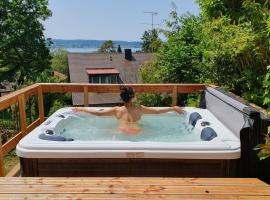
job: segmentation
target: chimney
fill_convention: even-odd
[[[132,61],[132,50],[130,49],[125,49],[125,59],[131,61]]]

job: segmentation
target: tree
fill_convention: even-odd
[[[122,49],[120,45],[118,45],[117,52],[118,53],[122,53]]]
[[[253,0],[255,1],[245,0],[238,1],[232,0],[198,0],[202,10],[202,16],[204,23],[202,43],[204,47],[203,55],[206,73],[204,76],[211,80],[212,83],[220,85],[252,102],[256,103],[263,107],[263,89],[262,85],[264,76],[266,72],[266,68],[270,63],[270,55],[267,28],[267,22],[270,16],[269,1]]]
[[[98,52],[103,53],[114,53],[116,52],[113,41],[112,40],[108,40],[104,42],[98,50]]]
[[[201,82],[202,72],[202,49],[200,45],[202,33],[201,18],[191,15],[186,15],[179,18],[175,10],[171,14],[172,20],[167,23],[169,30],[164,32],[167,39],[165,43],[160,47],[156,53],[156,59],[151,62],[146,63],[140,70],[140,74],[144,83],[192,83]],[[156,95],[145,95],[140,98],[144,104],[158,106],[158,104],[161,106],[167,105],[168,97],[164,96],[160,97]],[[182,95],[179,101],[180,104],[184,104],[188,100],[187,96]]]
[[[239,1],[233,0],[198,0],[202,12],[199,16],[185,15],[179,17],[175,8],[171,13],[171,20],[167,22],[168,31],[163,31],[167,39],[156,53],[156,60],[150,64],[146,64],[141,70],[141,74],[144,82],[173,82],[177,83],[190,82],[195,82],[212,83],[223,87],[248,100],[263,107],[263,81],[266,71],[266,66],[270,65],[270,58],[269,31],[270,8],[269,1],[253,0],[243,0]]]
[[[158,36],[158,31],[156,29],[152,29],[154,30],[145,31],[141,39],[142,39],[142,51],[147,53],[150,52],[156,52],[161,45],[162,45],[162,41],[161,40]]]
[[[52,53],[51,68],[55,71],[61,72],[67,76],[69,76],[68,59],[68,52],[66,50],[62,49],[58,49],[53,52]]]
[[[201,74],[200,68],[202,61],[202,50],[199,45],[201,40],[201,33],[202,29],[201,22],[200,18],[192,15],[188,15],[179,17],[173,13],[170,15],[173,16],[174,15],[173,23],[169,23],[168,27],[170,28],[170,31],[165,32],[165,36],[167,37],[167,42],[160,47],[156,53],[156,58],[153,62],[147,63],[144,66],[141,70],[141,75],[144,82],[157,83],[183,83],[200,82]]]
[[[34,80],[39,73],[49,66],[50,62],[50,55],[48,45],[50,45],[50,41],[45,39],[43,32],[44,28],[41,22],[45,20],[52,14],[48,8],[48,0],[1,0],[0,3],[0,79],[9,79],[12,81],[16,81],[20,84],[22,84],[28,79]]]

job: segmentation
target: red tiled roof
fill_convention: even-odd
[[[111,68],[113,69],[88,69],[86,70],[87,74],[91,75],[104,74],[120,74],[120,73],[117,69]]]

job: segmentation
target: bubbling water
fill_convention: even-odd
[[[138,142],[142,141],[163,142],[178,142],[201,141],[200,134],[198,130],[193,128],[188,122],[188,116],[184,114],[170,113],[166,113],[158,115],[143,115],[139,122],[138,121],[138,126],[142,128],[141,132],[137,134],[130,134],[120,133],[117,131],[118,125],[117,119],[113,117],[100,117],[87,114],[83,113],[75,113],[78,117],[71,115],[64,119],[59,122],[56,126],[54,131],[56,135],[61,135],[68,138],[72,138],[76,140],[109,141],[107,140],[120,141],[127,141]]]

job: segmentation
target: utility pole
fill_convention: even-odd
[[[152,21],[151,22],[153,23],[149,24],[145,23],[143,24],[151,25],[152,27],[152,31],[154,29],[154,25],[161,25],[159,24],[154,24],[154,16],[158,15],[158,12],[150,11],[145,11],[144,13],[152,15],[151,16]]]

